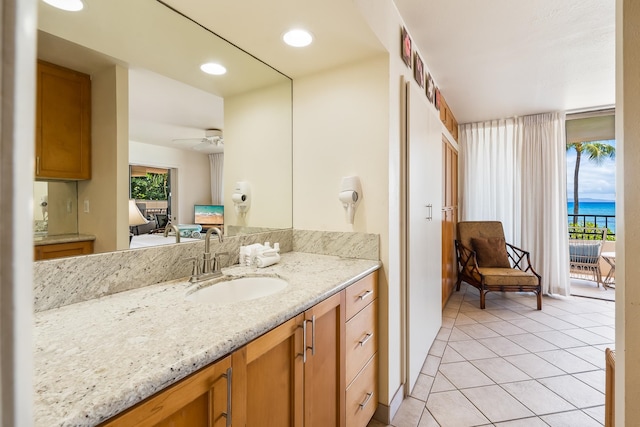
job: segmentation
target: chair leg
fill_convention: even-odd
[[[537,310],[541,310],[542,306],[542,296],[541,292],[537,292],[536,294],[537,298]]]
[[[486,294],[481,288],[480,291],[480,307],[481,309],[485,309],[485,298]]]
[[[459,291],[460,290],[461,282],[462,280],[460,276],[458,276],[456,283],[456,291]]]

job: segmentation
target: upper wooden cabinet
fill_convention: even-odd
[[[449,131],[453,137],[456,142],[458,139],[458,123],[454,116],[445,99],[441,96],[440,107],[440,119],[445,126]]]
[[[36,127],[36,178],[45,179],[82,180],[91,179],[91,81],[88,75],[38,60],[37,75]]]

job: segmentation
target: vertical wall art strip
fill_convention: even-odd
[[[415,52],[414,55],[414,78],[420,87],[423,88],[424,86],[424,65],[422,60],[417,52]]]
[[[412,41],[405,27],[402,27],[401,32],[401,56],[406,65],[411,68]]]
[[[426,85],[426,95],[428,99],[431,103],[434,103],[434,98],[435,88],[433,79],[429,72],[428,74],[427,72]]]

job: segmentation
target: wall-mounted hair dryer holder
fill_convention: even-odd
[[[251,189],[249,183],[244,181],[236,182],[232,196],[232,201],[234,204],[236,214],[241,217],[245,216],[251,204]]]
[[[360,181],[358,176],[349,176],[343,178],[341,183],[339,195],[339,199],[345,210],[347,224],[353,224],[356,210],[362,198],[362,190]]]

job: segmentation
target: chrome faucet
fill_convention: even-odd
[[[230,257],[228,252],[215,253],[212,258],[210,251],[210,244],[211,234],[216,234],[220,243],[223,242],[223,237],[222,232],[219,228],[213,227],[208,229],[205,236],[205,248],[203,256],[203,262],[201,270],[199,267],[198,260],[194,258],[188,260],[194,262],[193,272],[190,281],[195,282],[214,277],[222,276],[220,261],[220,256],[225,256]]]
[[[203,274],[220,272],[218,267],[217,269],[217,263],[214,255],[214,265],[212,269],[211,263],[210,244],[211,234],[216,234],[220,243],[224,240],[220,229],[216,227],[212,227],[207,230],[205,237],[205,248],[203,258],[203,263],[202,272]]]
[[[177,226],[171,223],[168,223],[165,227],[164,233],[164,237],[168,237],[169,232],[172,228],[175,232],[176,238],[176,243],[180,243],[180,232]]]

